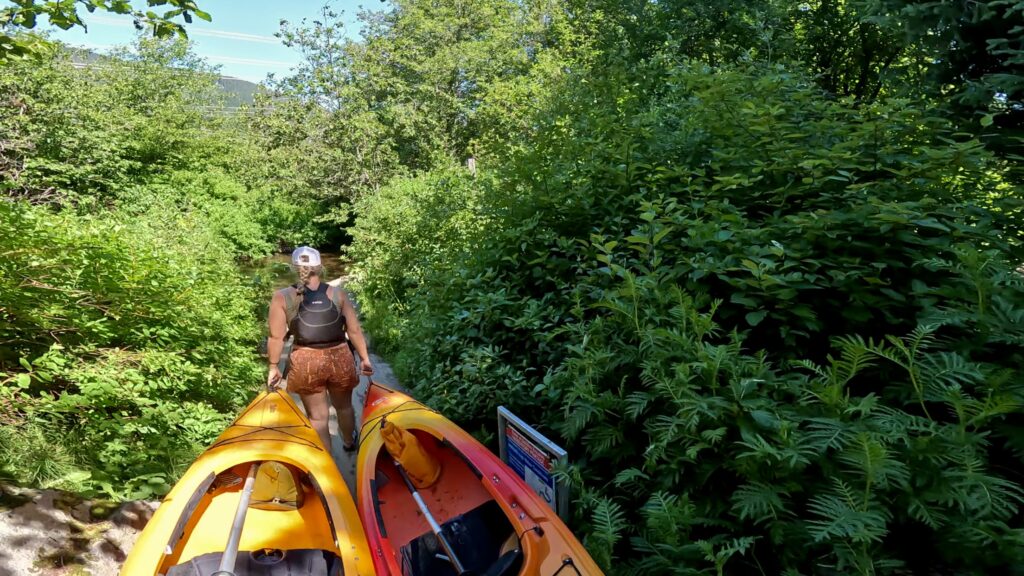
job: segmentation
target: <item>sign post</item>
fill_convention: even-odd
[[[554,465],[568,461],[566,451],[548,439],[504,407],[500,405],[497,410],[500,458],[530,486],[564,521],[568,521],[568,488],[564,483],[556,481],[553,474]]]

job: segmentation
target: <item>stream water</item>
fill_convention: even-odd
[[[240,271],[245,277],[252,278],[254,283],[262,285],[269,284],[275,290],[296,282],[296,277],[291,268],[290,254],[276,254],[240,266]],[[334,280],[345,273],[346,263],[337,254],[329,253],[321,253],[321,258],[325,271],[323,280],[328,281]],[[268,302],[271,295],[269,292],[267,296]]]

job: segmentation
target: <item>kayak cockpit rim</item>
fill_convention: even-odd
[[[193,493],[182,511],[176,524],[171,534],[171,537],[164,549],[164,558],[172,555],[176,547],[185,534],[185,529],[203,498],[208,492],[218,474],[211,472],[199,485]]]
[[[483,474],[478,468],[461,450],[445,437],[441,436],[439,439],[440,443],[445,447],[453,451],[467,466],[479,480],[483,480]]]
[[[421,576],[433,573],[423,562],[430,558],[445,561],[456,574],[483,573],[505,576],[517,573],[525,557],[523,536],[531,531],[537,539],[543,539],[543,530],[538,526],[532,526],[518,534],[513,517],[518,511],[514,503],[510,506],[499,498],[481,471],[460,448],[437,430],[410,424],[404,428],[419,439],[424,448],[441,459],[442,467],[449,475],[457,468],[464,470],[455,476],[472,483],[478,496],[465,499],[466,507],[448,505],[446,517],[434,517],[432,499],[420,494],[410,480],[401,464],[393,458],[383,445],[374,441],[367,449],[366,457],[373,463],[374,472],[365,481],[369,488],[369,503],[372,507],[374,521],[366,527],[375,528],[381,538],[387,539],[391,550],[403,567],[403,573],[412,576]],[[385,514],[382,503],[399,505],[394,493],[382,494],[382,486],[402,486],[401,491],[411,500],[410,513],[415,509],[426,523],[424,532],[414,535],[405,524],[395,524],[395,513]],[[460,530],[450,532],[451,527],[459,524],[481,528],[486,524],[488,528],[482,532]],[[467,549],[469,531],[476,535],[469,538],[481,540]],[[468,553],[472,566],[463,562],[462,555]],[[493,555],[480,552],[493,546]],[[458,541],[447,539],[454,536]]]
[[[288,460],[259,460],[238,462],[218,472],[210,472],[196,488],[183,509],[164,549],[160,563],[161,567],[172,558],[185,535],[190,522],[203,502],[204,498],[213,496],[211,489],[219,477],[226,474],[233,474],[232,469],[241,466],[257,467],[265,462],[277,462],[285,464],[292,463]],[[331,531],[331,537],[336,550],[341,553],[341,545],[335,521],[327,498],[314,473],[300,466],[303,478],[307,480],[324,512],[328,525]]]
[[[337,550],[341,553],[341,547],[333,517],[331,513],[330,507],[325,495],[319,483],[311,472],[307,472],[306,477],[317,495],[322,507],[325,512],[327,521],[330,527],[334,543]]]

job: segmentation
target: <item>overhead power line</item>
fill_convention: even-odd
[[[212,29],[204,29],[196,27],[191,27],[188,31],[189,36],[201,36],[221,38],[250,42],[273,44],[279,44],[281,40],[273,36],[260,35],[222,30]],[[92,16],[87,19],[87,24],[91,22],[120,27],[134,27],[130,20],[124,20],[107,16]]]

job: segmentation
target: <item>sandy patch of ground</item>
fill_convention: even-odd
[[[54,490],[34,490],[0,485],[3,496],[0,500],[0,575],[9,576],[37,575],[42,576],[112,576],[116,574],[138,532],[155,510],[158,502],[131,502],[118,505],[102,500],[84,500],[74,495]]]

